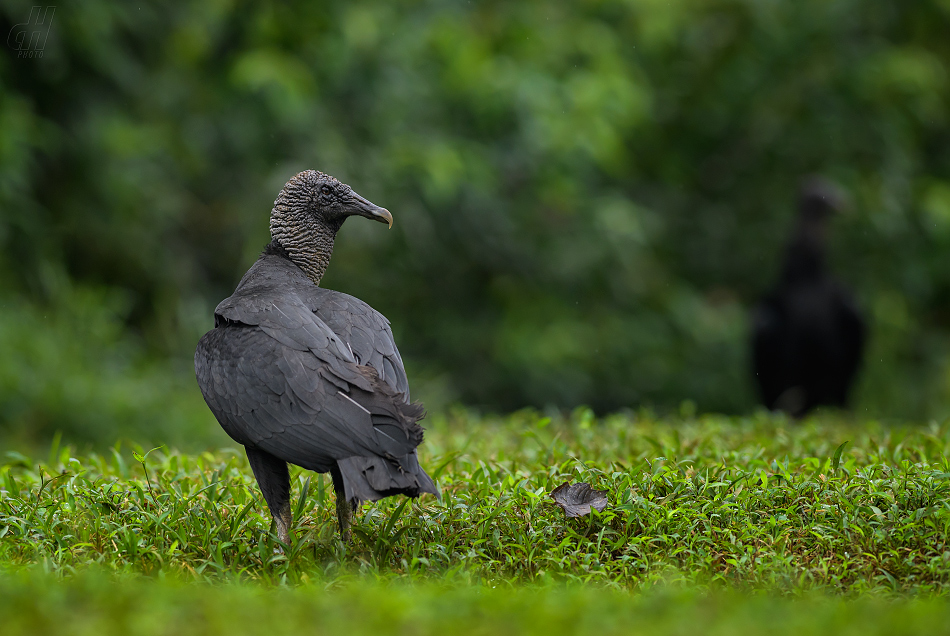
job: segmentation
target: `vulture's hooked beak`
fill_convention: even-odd
[[[352,207],[353,213],[374,220],[381,222],[387,222],[390,229],[393,224],[393,219],[392,215],[387,209],[377,206],[354,192],[352,194],[353,202]]]

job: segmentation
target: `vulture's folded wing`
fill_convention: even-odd
[[[752,357],[753,371],[761,392],[763,401],[771,409],[785,387],[784,367],[785,363],[783,344],[786,331],[784,313],[775,298],[766,298],[755,307],[752,317]]]
[[[337,291],[314,287],[309,290],[304,299],[310,309],[348,345],[357,363],[373,367],[385,383],[405,396],[406,402],[410,400],[408,381],[402,360],[395,343],[389,321],[366,303],[352,296]]]
[[[402,394],[380,379],[374,367],[358,364],[350,347],[300,299],[293,281],[275,284],[266,267],[251,270],[233,295],[220,303],[215,311],[216,327],[200,340],[195,361],[200,386],[211,408],[229,434],[239,442],[257,446],[300,465],[370,453],[396,457],[410,453],[421,440],[421,428],[415,422],[421,415],[421,408],[408,405]]]
[[[338,460],[354,456],[377,456],[397,461],[411,454],[422,440],[422,429],[416,422],[421,416],[421,406],[406,404],[401,395],[379,380],[372,368],[337,360],[346,373],[331,371],[329,365],[311,352],[286,345],[257,326],[227,326],[211,330],[199,342],[195,362],[198,382],[207,403],[228,434],[239,443],[259,448],[283,459],[310,469],[326,471]],[[341,375],[359,377],[367,388],[342,380]]]

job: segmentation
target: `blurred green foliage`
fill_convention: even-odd
[[[324,635],[343,633],[353,636],[382,636],[411,634],[419,636],[480,636],[487,634],[537,636],[577,636],[594,633],[604,636],[678,636],[698,631],[716,636],[799,636],[881,636],[944,633],[950,624],[950,610],[944,598],[894,599],[870,596],[851,601],[811,594],[800,598],[691,588],[675,584],[658,584],[644,593],[632,594],[593,585],[492,586],[440,583],[401,584],[365,577],[330,586],[318,577],[301,586],[240,584],[214,585],[180,582],[174,579],[110,573],[103,567],[83,569],[64,580],[37,569],[0,574],[0,614],[6,636],[54,635],[59,636],[124,636],[132,632],[140,636],[233,636],[294,636],[301,633]]]
[[[861,413],[904,418],[942,417],[950,413],[950,77],[950,1],[864,2],[856,0],[594,0],[566,3],[433,0],[257,3],[228,1],[129,4],[89,0],[57,7],[42,59],[18,59],[11,48],[0,56],[0,350],[0,430],[39,438],[57,429],[92,438],[166,425],[185,433],[212,425],[190,380],[189,358],[216,302],[227,295],[267,240],[267,216],[280,185],[298,170],[318,167],[395,213],[395,232],[356,219],[343,228],[325,285],[363,298],[391,318],[418,396],[436,406],[455,400],[496,409],[586,403],[601,411],[645,403],[667,408],[689,398],[700,410],[747,411],[755,401],[746,365],[747,310],[775,276],[801,175],[818,171],[839,180],[852,193],[853,213],[836,221],[834,268],[856,290],[871,320],[872,341],[855,404]],[[0,0],[0,31],[27,20],[30,2]]]

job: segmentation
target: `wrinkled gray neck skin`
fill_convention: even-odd
[[[342,219],[337,223],[330,223],[312,214],[312,190],[295,179],[287,183],[278,196],[273,207],[270,220],[270,233],[272,238],[284,248],[293,263],[299,267],[318,286],[325,273],[331,258],[336,234],[342,225]]]

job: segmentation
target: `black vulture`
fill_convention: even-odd
[[[826,261],[826,239],[828,218],[844,204],[844,195],[834,184],[815,176],[805,181],[800,191],[798,221],[786,247],[779,283],[756,307],[753,318],[753,367],[764,404],[772,410],[782,410],[799,418],[818,405],[846,407],[849,392],[862,358],[866,333],[865,323],[850,292],[828,272]]]
[[[348,216],[357,215],[393,225],[390,212],[369,202],[337,179],[310,169],[294,176],[279,193],[270,216],[271,241],[241,280],[232,296],[222,301],[214,311],[215,327],[200,339],[195,356],[196,377],[204,399],[227,434],[245,447],[248,459],[272,515],[280,541],[289,544],[291,524],[289,462],[310,470],[331,474],[337,498],[337,514],[343,541],[350,539],[349,518],[361,502],[399,494],[415,497],[426,492],[440,496],[435,484],[418,463],[416,447],[423,441],[422,404],[410,403],[407,376],[387,319],[358,298],[318,287],[331,258],[335,237]]]

